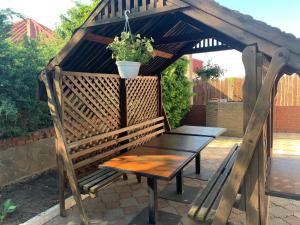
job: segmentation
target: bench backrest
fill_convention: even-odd
[[[69,72],[62,71],[60,74],[61,80],[61,91],[57,90],[61,99],[61,120],[67,143],[67,148],[76,174],[80,176],[87,174],[95,170],[100,162],[108,159],[118,154],[123,150],[129,149],[142,144],[154,137],[164,132],[164,117],[162,117],[161,108],[160,79],[154,76],[139,77],[132,80],[121,80],[118,75]]]

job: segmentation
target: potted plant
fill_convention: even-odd
[[[120,76],[123,78],[127,78],[131,79],[135,78],[138,74],[141,64],[147,63],[154,55],[154,50],[152,44],[154,42],[152,38],[141,37],[140,34],[134,35],[129,32],[123,32],[121,33],[120,37],[116,36],[111,44],[106,47],[112,51],[112,58],[116,60],[116,62]]]
[[[224,74],[225,70],[220,67],[220,66],[216,64],[212,64],[211,61],[208,61],[207,65],[206,65],[198,70],[196,73],[199,78],[204,81],[214,80],[219,78]]]

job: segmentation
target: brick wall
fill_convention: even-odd
[[[281,132],[296,133],[300,133],[300,107],[298,106],[276,106],[274,109],[274,132]]]
[[[12,138],[4,140],[0,140],[0,187],[3,186],[14,183],[22,179],[27,178],[45,171],[51,168],[54,168],[56,164],[55,155],[54,144],[53,129],[45,129],[43,130],[37,131],[29,134],[25,136]]]

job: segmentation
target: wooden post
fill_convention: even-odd
[[[60,212],[60,216],[64,217],[66,216],[65,207],[65,175],[63,161],[62,155],[59,153],[64,150],[63,149],[59,149],[59,144],[57,138],[55,138],[56,153],[58,172],[58,184],[59,194]],[[63,102],[62,93],[62,85],[61,68],[57,66],[55,68],[54,80],[54,84],[56,91],[56,96],[59,103],[61,107],[60,114],[60,118],[63,118],[63,105],[62,100]],[[61,119],[61,124],[63,124],[63,122]]]
[[[51,116],[52,116],[55,131],[57,139],[58,148],[57,148],[60,152],[59,154],[62,156],[67,175],[72,193],[78,207],[79,211],[80,219],[84,225],[88,225],[89,223],[86,213],[84,209],[80,193],[77,184],[77,180],[74,169],[73,169],[71,160],[68,152],[66,148],[67,144],[65,136],[63,131],[63,127],[61,123],[60,112],[61,107],[57,99],[50,81],[49,78],[45,72],[43,72],[40,77],[44,83],[46,88],[48,99],[48,104]]]
[[[263,134],[262,134],[258,141],[256,148],[249,167],[244,180],[244,186],[246,218],[246,224],[253,225],[257,225],[261,224],[261,217],[263,217],[264,212],[263,208],[260,203],[260,196],[264,197],[264,175],[265,175],[263,167],[264,163],[264,159]],[[243,61],[245,68],[246,74],[244,86],[243,93],[244,99],[244,132],[245,132],[252,112],[254,108],[259,92],[261,88],[263,79],[262,74],[262,59],[263,55],[257,52],[257,46],[253,45],[246,48],[243,52]]]
[[[212,225],[225,225],[227,222],[229,217],[239,189],[242,182],[250,164],[252,158],[255,152],[256,146],[261,136],[261,133],[270,110],[270,99],[272,95],[272,89],[277,76],[283,68],[287,65],[289,58],[289,51],[284,48],[279,48],[274,54],[269,68],[265,79],[256,101],[254,109],[250,117],[245,134],[242,141],[240,149],[238,153],[237,158],[233,166],[232,171],[224,188],[224,193],[222,197],[214,220]]]

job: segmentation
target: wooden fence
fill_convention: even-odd
[[[244,78],[225,78],[227,79],[210,81],[207,83],[200,80],[194,80],[194,92],[193,105],[206,105],[207,101],[212,100],[218,100],[223,99],[227,101],[243,101],[243,88]],[[283,76],[279,82],[277,94],[275,100],[275,106],[300,106],[300,77],[296,75],[290,76]]]

